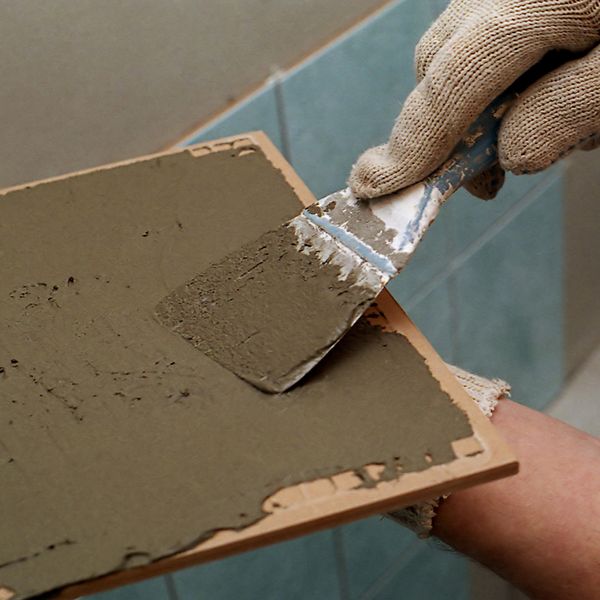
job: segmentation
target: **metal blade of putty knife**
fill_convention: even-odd
[[[447,162],[430,177],[397,193],[370,201],[358,200],[348,188],[325,197],[279,228],[240,248],[172,292],[157,305],[156,314],[160,321],[220,364],[259,388],[269,392],[282,392],[300,380],[325,356],[364,312],[390,279],[404,267],[445,201],[464,183],[495,164],[497,131],[506,100],[497,99],[477,120]]]

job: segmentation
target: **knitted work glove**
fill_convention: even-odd
[[[349,184],[358,197],[374,197],[395,191],[425,178],[447,158],[468,127],[490,102],[552,50],[571,51],[579,55],[535,81],[515,101],[504,116],[500,127],[498,145],[500,166],[482,175],[468,187],[476,196],[492,198],[504,181],[503,168],[518,174],[542,170],[576,147],[590,149],[598,145],[600,129],[600,46],[600,0],[452,0],[447,8],[421,39],[416,50],[417,86],[407,98],[387,144],[367,150],[352,168]]]

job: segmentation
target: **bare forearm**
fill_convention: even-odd
[[[434,523],[434,533],[451,546],[490,568],[519,587],[533,598],[554,599],[597,598],[600,588],[600,441],[543,414],[506,400],[497,407],[493,421],[519,458],[521,466],[519,475],[455,493],[442,503]]]

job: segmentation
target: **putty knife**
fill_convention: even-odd
[[[358,200],[348,188],[331,194],[305,209],[299,216],[229,255],[164,298],[155,309],[159,320],[222,365],[262,390],[281,393],[300,380],[327,354],[363,313],[388,282],[404,267],[445,201],[465,183],[497,162],[496,142],[499,123],[507,103],[506,96],[490,105],[471,127],[448,161],[435,173],[421,182],[393,194],[370,201]]]

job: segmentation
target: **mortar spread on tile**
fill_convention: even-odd
[[[350,267],[336,263],[339,249],[324,257],[315,252],[312,241],[304,241],[290,224],[268,232],[213,265],[167,296],[156,308],[159,320],[218,362],[259,387],[265,386],[265,382],[284,381],[308,363],[314,363],[326,352],[364,311],[383,286],[375,270],[354,255]]]
[[[256,390],[157,321],[153,310],[164,296],[238,248],[293,217],[300,209],[294,191],[257,147],[248,152],[227,148],[200,157],[184,152],[55,181],[0,195],[0,538],[0,586],[16,590],[16,598],[30,597],[63,585],[154,560],[189,547],[221,528],[241,528],[263,517],[262,501],[281,487],[373,463],[387,464],[386,478],[400,465],[404,471],[422,471],[431,465],[453,461],[452,441],[473,434],[466,416],[441,389],[422,358],[403,337],[385,333],[360,322],[303,383],[288,394],[270,395]]]

